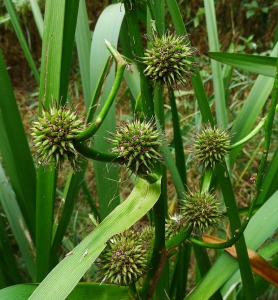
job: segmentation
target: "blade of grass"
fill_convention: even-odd
[[[2,280],[2,286],[6,287],[7,286],[20,283],[23,281],[19,273],[14,255],[13,254],[13,250],[11,246],[11,242],[6,230],[7,230],[2,219],[2,216],[0,216],[0,255],[1,261],[0,266],[2,274],[3,274],[4,280]]]
[[[85,160],[80,164],[80,170],[74,174],[71,170],[67,180],[63,193],[63,198],[65,202],[61,216],[59,220],[59,224],[55,234],[51,248],[51,256],[52,262],[51,264],[53,268],[55,265],[59,248],[61,246],[62,240],[65,234],[73,212],[74,207],[81,185],[81,184],[84,179],[84,175],[87,168],[88,162],[89,161]]]
[[[214,91],[214,95],[216,114],[217,124],[221,126],[222,128],[226,128],[228,124],[228,120],[226,108],[224,88],[221,68],[221,64],[215,61],[211,61],[212,74]],[[214,4],[214,0],[208,0],[204,2],[205,14],[207,27],[207,31],[210,51],[219,51],[219,45],[217,28]]]
[[[43,24],[44,26],[43,18],[41,13],[40,8],[37,1],[35,0],[30,0],[31,9],[34,17],[35,22],[37,26],[38,31],[41,38],[42,40],[43,34]]]
[[[276,67],[276,58],[272,57],[268,57],[259,55],[241,54],[229,53],[213,52],[209,52],[207,55],[211,58],[225,64],[241,69],[245,71],[263,75],[271,77],[275,77]]]
[[[39,74],[31,54],[27,43],[23,33],[16,13],[13,4],[11,0],[4,0],[5,5],[8,12],[10,16],[13,26],[25,55],[26,58],[32,71],[34,76],[37,83],[39,83]]]
[[[16,201],[16,197],[9,184],[3,169],[0,164],[0,202],[7,218],[9,222],[9,226],[11,227],[14,237],[18,245],[30,276],[34,281],[35,277],[35,249],[31,238],[28,230],[27,230],[25,222],[19,207]]]
[[[87,12],[85,0],[80,0],[79,5],[77,23],[75,36],[76,38],[76,42],[78,57],[80,71],[83,91],[85,104],[87,111],[91,101],[90,84],[91,86],[90,79],[90,66],[88,62],[90,61],[91,34],[89,26],[89,22]]]
[[[232,137],[232,144],[240,140],[248,134],[251,130],[254,124],[257,120],[260,113],[270,93],[273,86],[274,79],[272,78],[259,75],[254,84],[243,106],[240,111],[240,113],[237,117],[234,123],[231,131]],[[231,165],[235,160],[237,155],[241,151],[242,147],[239,147],[231,151],[230,157],[231,161]],[[278,44],[276,45],[271,53],[271,56],[277,56]]]
[[[31,236],[32,240],[35,241],[35,205],[36,175],[33,161],[17,105],[10,80],[5,65],[1,50],[0,51],[0,81],[3,88],[0,89],[0,148],[5,164],[5,169],[12,183],[13,189],[16,194],[18,204],[21,210]]]
[[[91,233],[74,249],[72,254],[67,256],[64,260],[60,262],[39,286],[29,299],[34,300],[42,299],[47,300],[64,299],[73,289],[84,274],[106,246],[106,242],[114,235],[127,229],[148,212],[153,206],[157,200],[160,194],[160,180],[151,184],[142,179],[138,179],[135,187],[127,199],[115,209],[95,229],[92,233]]]
[[[100,76],[104,66],[110,54],[105,45],[104,39],[108,40],[112,45],[117,46],[118,37],[124,13],[123,7],[119,3],[108,6],[102,13],[96,25],[91,46],[90,66],[91,95],[93,95],[96,88],[97,88],[96,84]],[[110,166],[106,163],[94,161],[94,168],[97,187],[97,191],[100,208],[100,214],[102,219],[106,217],[119,203],[119,196],[118,184],[119,180],[118,175],[118,168]],[[106,118],[94,137],[94,141],[98,146],[98,150],[104,152],[109,148],[108,144],[102,138],[107,135],[106,131],[115,132],[116,123],[115,112],[115,104],[113,104]],[[112,67],[111,71],[106,81],[101,97],[96,115],[97,115],[104,105],[109,94],[114,81],[114,68]]]

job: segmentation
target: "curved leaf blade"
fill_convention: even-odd
[[[268,57],[256,55],[244,54],[226,53],[214,52],[210,52],[206,55],[211,58],[220,62],[246,71],[271,77],[275,78],[276,68],[276,63],[277,59],[274,57]]]
[[[125,230],[131,226],[149,211],[159,198],[161,184],[160,180],[154,183],[150,183],[143,179],[139,178],[135,187],[130,195],[122,204],[115,208],[113,212],[101,223],[96,227],[94,231],[90,234],[74,249],[72,254],[64,258],[52,271],[44,280],[30,297],[29,300],[37,300],[41,299],[48,300],[54,300],[65,299],[76,285],[83,275],[89,268],[105,247],[107,242],[112,236]]]

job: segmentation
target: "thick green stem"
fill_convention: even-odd
[[[111,44],[111,43],[106,40],[105,42],[108,49],[117,63],[117,70],[113,86],[107,100],[102,109],[92,124],[85,130],[81,133],[77,135],[74,139],[75,142],[80,142],[85,140],[93,136],[101,125],[105,118],[113,102],[120,87],[121,82],[122,80],[126,65],[126,62],[118,52]]]
[[[93,149],[86,146],[81,143],[75,143],[74,146],[77,151],[84,156],[91,159],[104,162],[116,162],[117,160],[118,155],[107,153],[101,152]]]
[[[227,212],[230,223],[232,233],[233,237],[241,228],[241,224],[239,216],[232,186],[229,175],[226,168],[221,164],[216,163],[216,169],[217,175],[221,188],[226,207],[227,207]],[[247,251],[245,240],[242,234],[239,239],[235,245],[238,258],[239,267],[241,274],[245,299],[256,299],[256,292],[252,272],[250,262]]]

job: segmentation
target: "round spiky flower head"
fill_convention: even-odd
[[[216,227],[222,216],[222,211],[220,205],[220,203],[216,200],[215,195],[211,194],[208,192],[197,192],[193,193],[184,193],[185,198],[182,202],[181,207],[181,212],[183,216],[184,221],[189,225],[193,226],[193,229],[197,229],[201,232],[203,232],[211,226]]]
[[[69,161],[72,167],[75,168],[77,163],[77,158],[78,154],[73,145],[73,138],[85,129],[84,120],[82,119],[78,119],[77,114],[64,106],[57,108],[54,104],[48,113],[44,108],[42,117],[37,117],[37,121],[33,122],[32,134],[34,145],[37,150],[38,163],[45,166],[53,159],[58,167],[65,161]]]
[[[132,122],[128,122],[123,125],[118,127],[116,133],[109,132],[113,139],[106,138],[108,142],[115,146],[109,150],[111,153],[115,153],[123,164],[133,172],[136,174],[140,174],[144,175],[150,172],[156,162],[161,161],[163,159],[162,155],[158,149],[162,144],[163,140],[162,136],[162,132],[158,131],[156,127],[154,118],[152,118],[148,121],[144,120],[142,121],[138,118],[135,117]]]
[[[146,272],[147,268],[147,248],[142,238],[140,232],[136,232],[136,233],[131,230],[127,230],[115,236],[109,240],[108,244],[100,258],[102,267],[100,271],[103,277],[102,282],[106,282],[105,281],[116,284],[119,286],[124,285],[128,285],[133,282],[137,280]]]
[[[175,236],[176,235],[181,232],[181,231],[185,226],[186,223],[184,222],[183,217],[182,215],[173,215],[168,219],[166,220],[165,231],[165,238],[168,240]]]
[[[186,77],[191,77],[193,71],[196,69],[196,63],[189,61],[195,51],[196,50],[189,46],[188,37],[186,36],[178,36],[167,31],[160,39],[154,31],[153,38],[150,42],[153,48],[146,50],[142,59],[142,62],[148,66],[144,71],[144,73],[152,78],[154,82],[156,82],[160,85],[164,83],[168,84],[170,86],[177,85],[178,81],[179,82],[184,85],[187,83]]]
[[[208,166],[214,167],[216,162],[223,162],[225,157],[228,153],[230,144],[230,134],[226,130],[222,130],[216,127],[211,128],[211,125],[205,125],[202,129],[198,131],[195,135],[193,143],[193,147],[191,148],[191,152],[193,152],[194,159],[196,160],[197,164],[202,163],[207,167]]]

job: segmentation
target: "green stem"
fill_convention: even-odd
[[[192,82],[196,96],[199,105],[203,120],[204,123],[210,122],[210,123],[213,127],[214,123],[214,120],[205,91],[199,71],[195,71],[193,76],[192,77]],[[175,29],[178,35],[185,35],[187,34],[185,26],[177,3],[176,0],[167,0],[168,8],[174,23]]]
[[[234,195],[234,193],[229,175],[227,170],[222,164],[216,163],[216,169],[217,177],[219,181],[225,204],[227,208],[227,212],[230,223],[232,235],[236,234],[241,227],[241,224]],[[249,257],[247,251],[244,235],[241,235],[239,239],[235,245],[238,258],[239,267],[241,274],[245,299],[256,299],[256,292]]]
[[[126,65],[126,62],[118,52],[111,44],[111,43],[106,40],[105,43],[108,49],[117,63],[117,71],[115,77],[114,83],[110,93],[102,109],[92,124],[85,130],[81,133],[77,135],[74,139],[75,142],[79,142],[84,141],[92,136],[98,129],[101,125],[105,118],[113,102],[120,87],[121,82],[122,80]]]
[[[247,216],[246,218],[240,229],[236,231],[236,233],[234,237],[227,241],[222,243],[218,243],[216,244],[204,242],[200,240],[198,240],[192,237],[189,238],[190,241],[200,246],[213,249],[222,249],[230,247],[236,243],[239,239],[243,233],[248,224],[250,219]]]
[[[107,60],[107,61],[103,69],[102,73],[100,77],[96,88],[92,97],[91,102],[89,107],[87,116],[86,121],[86,123],[88,123],[92,121],[94,114],[96,111],[98,107],[98,103],[101,97],[102,93],[107,77],[112,66],[113,60],[114,59],[110,56]]]
[[[135,284],[134,282],[130,284],[129,287],[129,291],[132,296],[132,299],[136,300],[137,298],[138,300],[138,295]]]
[[[101,152],[93,149],[86,146],[81,143],[74,143],[74,146],[77,151],[84,156],[91,159],[104,162],[114,162],[118,161],[117,159],[118,155],[107,153]]]
[[[172,89],[169,89],[169,96],[171,107],[172,118],[174,137],[175,155],[176,165],[180,176],[184,185],[186,186],[187,181],[186,172],[186,168],[184,150],[181,131],[180,126],[178,112],[176,103],[174,93]]]
[[[182,243],[188,239],[192,232],[193,228],[191,225],[190,227],[186,228],[185,226],[186,230],[184,231],[183,232],[183,228],[180,233],[176,235],[166,242],[166,249],[167,251],[171,251],[171,249],[182,244]]]
[[[140,75],[140,82],[142,99],[142,103],[143,111],[144,115],[150,119],[154,114],[154,106],[152,96],[152,91],[151,84],[149,78],[144,75],[144,71],[145,67],[143,63],[139,59],[144,56],[143,47],[142,43],[140,30],[137,16],[136,1],[132,0],[130,1],[124,1],[124,4],[126,13],[125,15],[128,27],[130,37],[131,41],[131,46],[133,50],[134,55],[137,60],[137,64]]]

